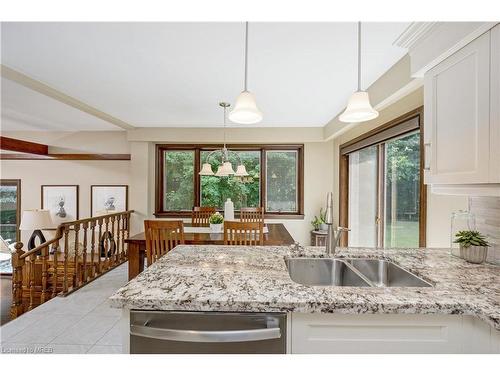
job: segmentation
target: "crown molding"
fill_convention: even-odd
[[[58,101],[114,125],[122,129],[127,130],[135,129],[134,126],[99,110],[75,98],[65,94],[64,93],[28,76],[5,65],[1,64],[0,67],[1,76],[17,83],[21,85]]]
[[[396,39],[393,43],[393,45],[408,49],[410,49],[421,40],[431,33],[436,26],[438,22],[412,22]]]

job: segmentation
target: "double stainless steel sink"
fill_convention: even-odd
[[[344,259],[322,258],[300,258],[289,258],[285,260],[288,270],[290,276],[293,281],[300,284],[310,286],[340,286],[363,287],[432,287],[431,284],[414,274],[387,260],[381,259],[348,258]]]

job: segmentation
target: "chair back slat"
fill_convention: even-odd
[[[224,245],[248,245],[252,246],[263,245],[263,222],[246,222],[228,221],[224,221]]]
[[[179,244],[184,244],[184,226],[182,220],[171,221],[159,220],[144,220],[146,244],[146,250],[148,266],[152,264]]]
[[[260,222],[264,223],[264,212],[263,207],[242,207],[240,210],[240,221],[243,222]]]
[[[214,214],[216,211],[215,207],[194,207],[192,211],[192,225],[199,226],[209,226],[209,222],[210,216]]]

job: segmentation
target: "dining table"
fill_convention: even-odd
[[[146,254],[146,246],[145,233],[141,232],[124,240],[128,245],[128,278],[131,280],[144,270]],[[198,225],[195,226],[189,223],[184,223],[184,240],[185,244],[200,245],[224,245],[223,233],[212,233],[208,230],[200,230]],[[286,228],[282,223],[264,223],[263,246],[286,246],[294,244],[294,240]]]

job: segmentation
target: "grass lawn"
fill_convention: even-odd
[[[386,224],[385,247],[419,247],[419,221],[396,221],[394,228],[391,226],[391,222]],[[391,238],[392,230],[395,229],[393,238]]]

